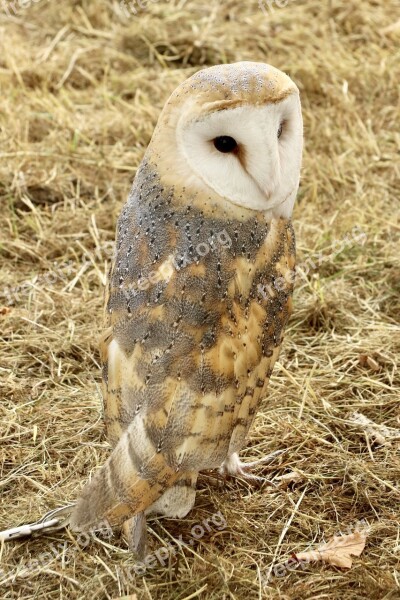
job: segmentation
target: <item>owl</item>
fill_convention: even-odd
[[[115,259],[111,268],[106,303],[106,327],[100,343],[106,430],[113,451],[105,464],[85,486],[69,521],[73,530],[86,531],[105,519],[111,526],[121,525],[132,549],[143,554],[146,537],[146,515],[154,513],[182,519],[194,506],[196,482],[200,470],[219,468],[224,473],[252,476],[238,457],[262,399],[281,346],[284,329],[291,312],[296,245],[290,217],[299,185],[303,135],[299,90],[286,74],[265,63],[244,62],[214,66],[199,71],[176,88],[164,107],[117,224]]]

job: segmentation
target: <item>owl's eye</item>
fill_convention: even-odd
[[[281,136],[283,131],[283,122],[282,122],[279,127],[278,129],[277,136],[278,140]]]
[[[238,145],[235,139],[229,136],[217,136],[213,141],[215,147],[219,152],[226,153],[232,152],[236,149]]]

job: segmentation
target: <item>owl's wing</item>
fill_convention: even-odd
[[[188,267],[183,278],[176,270],[168,281],[169,297],[164,303],[161,299],[155,304],[152,300],[152,292],[145,291],[129,298],[129,311],[119,308],[125,296],[119,289],[112,287],[109,303],[113,308],[113,325],[106,331],[101,344],[105,414],[108,436],[114,449],[106,463],[85,488],[72,515],[71,526],[75,529],[86,529],[94,526],[103,518],[113,525],[147,509],[184,473],[199,470],[204,461],[211,466],[221,464],[226,453],[226,444],[230,434],[229,422],[233,413],[235,401],[234,386],[228,385],[223,373],[231,370],[232,352],[225,344],[214,351],[212,359],[207,359],[205,335],[208,331],[209,343],[217,337],[217,329],[210,321],[210,315],[188,295],[182,293],[192,269]]]
[[[85,487],[72,516],[71,523],[72,528],[86,530],[97,525],[102,519],[106,519],[112,525],[118,524],[135,514],[143,511],[154,503],[166,488],[172,485],[179,475],[166,460],[166,455],[157,450],[151,435],[154,422],[145,412],[135,416],[129,426],[124,430],[111,455],[102,468]],[[132,363],[121,350],[113,339],[108,346],[110,381],[112,391],[125,389],[125,381],[121,373],[130,373]],[[110,411],[110,401],[107,407]]]

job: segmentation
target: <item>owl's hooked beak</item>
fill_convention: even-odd
[[[266,209],[273,208],[276,204],[273,200],[274,191],[278,188],[279,184],[276,177],[272,179],[267,173],[263,173],[260,178],[260,173],[254,174],[252,173],[249,167],[248,173],[266,201]]]

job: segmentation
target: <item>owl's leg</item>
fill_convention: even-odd
[[[139,560],[141,560],[145,557],[147,542],[147,531],[145,514],[142,512],[124,522],[122,526],[122,532],[123,536],[127,542],[130,550],[134,553]]]
[[[276,457],[282,453],[282,451],[278,450],[258,460],[247,463],[242,462],[239,457],[238,453],[232,453],[224,462],[218,471],[223,475],[228,475],[240,477],[248,481],[262,483],[269,482],[266,478],[258,476],[248,471],[255,467],[273,461]]]

